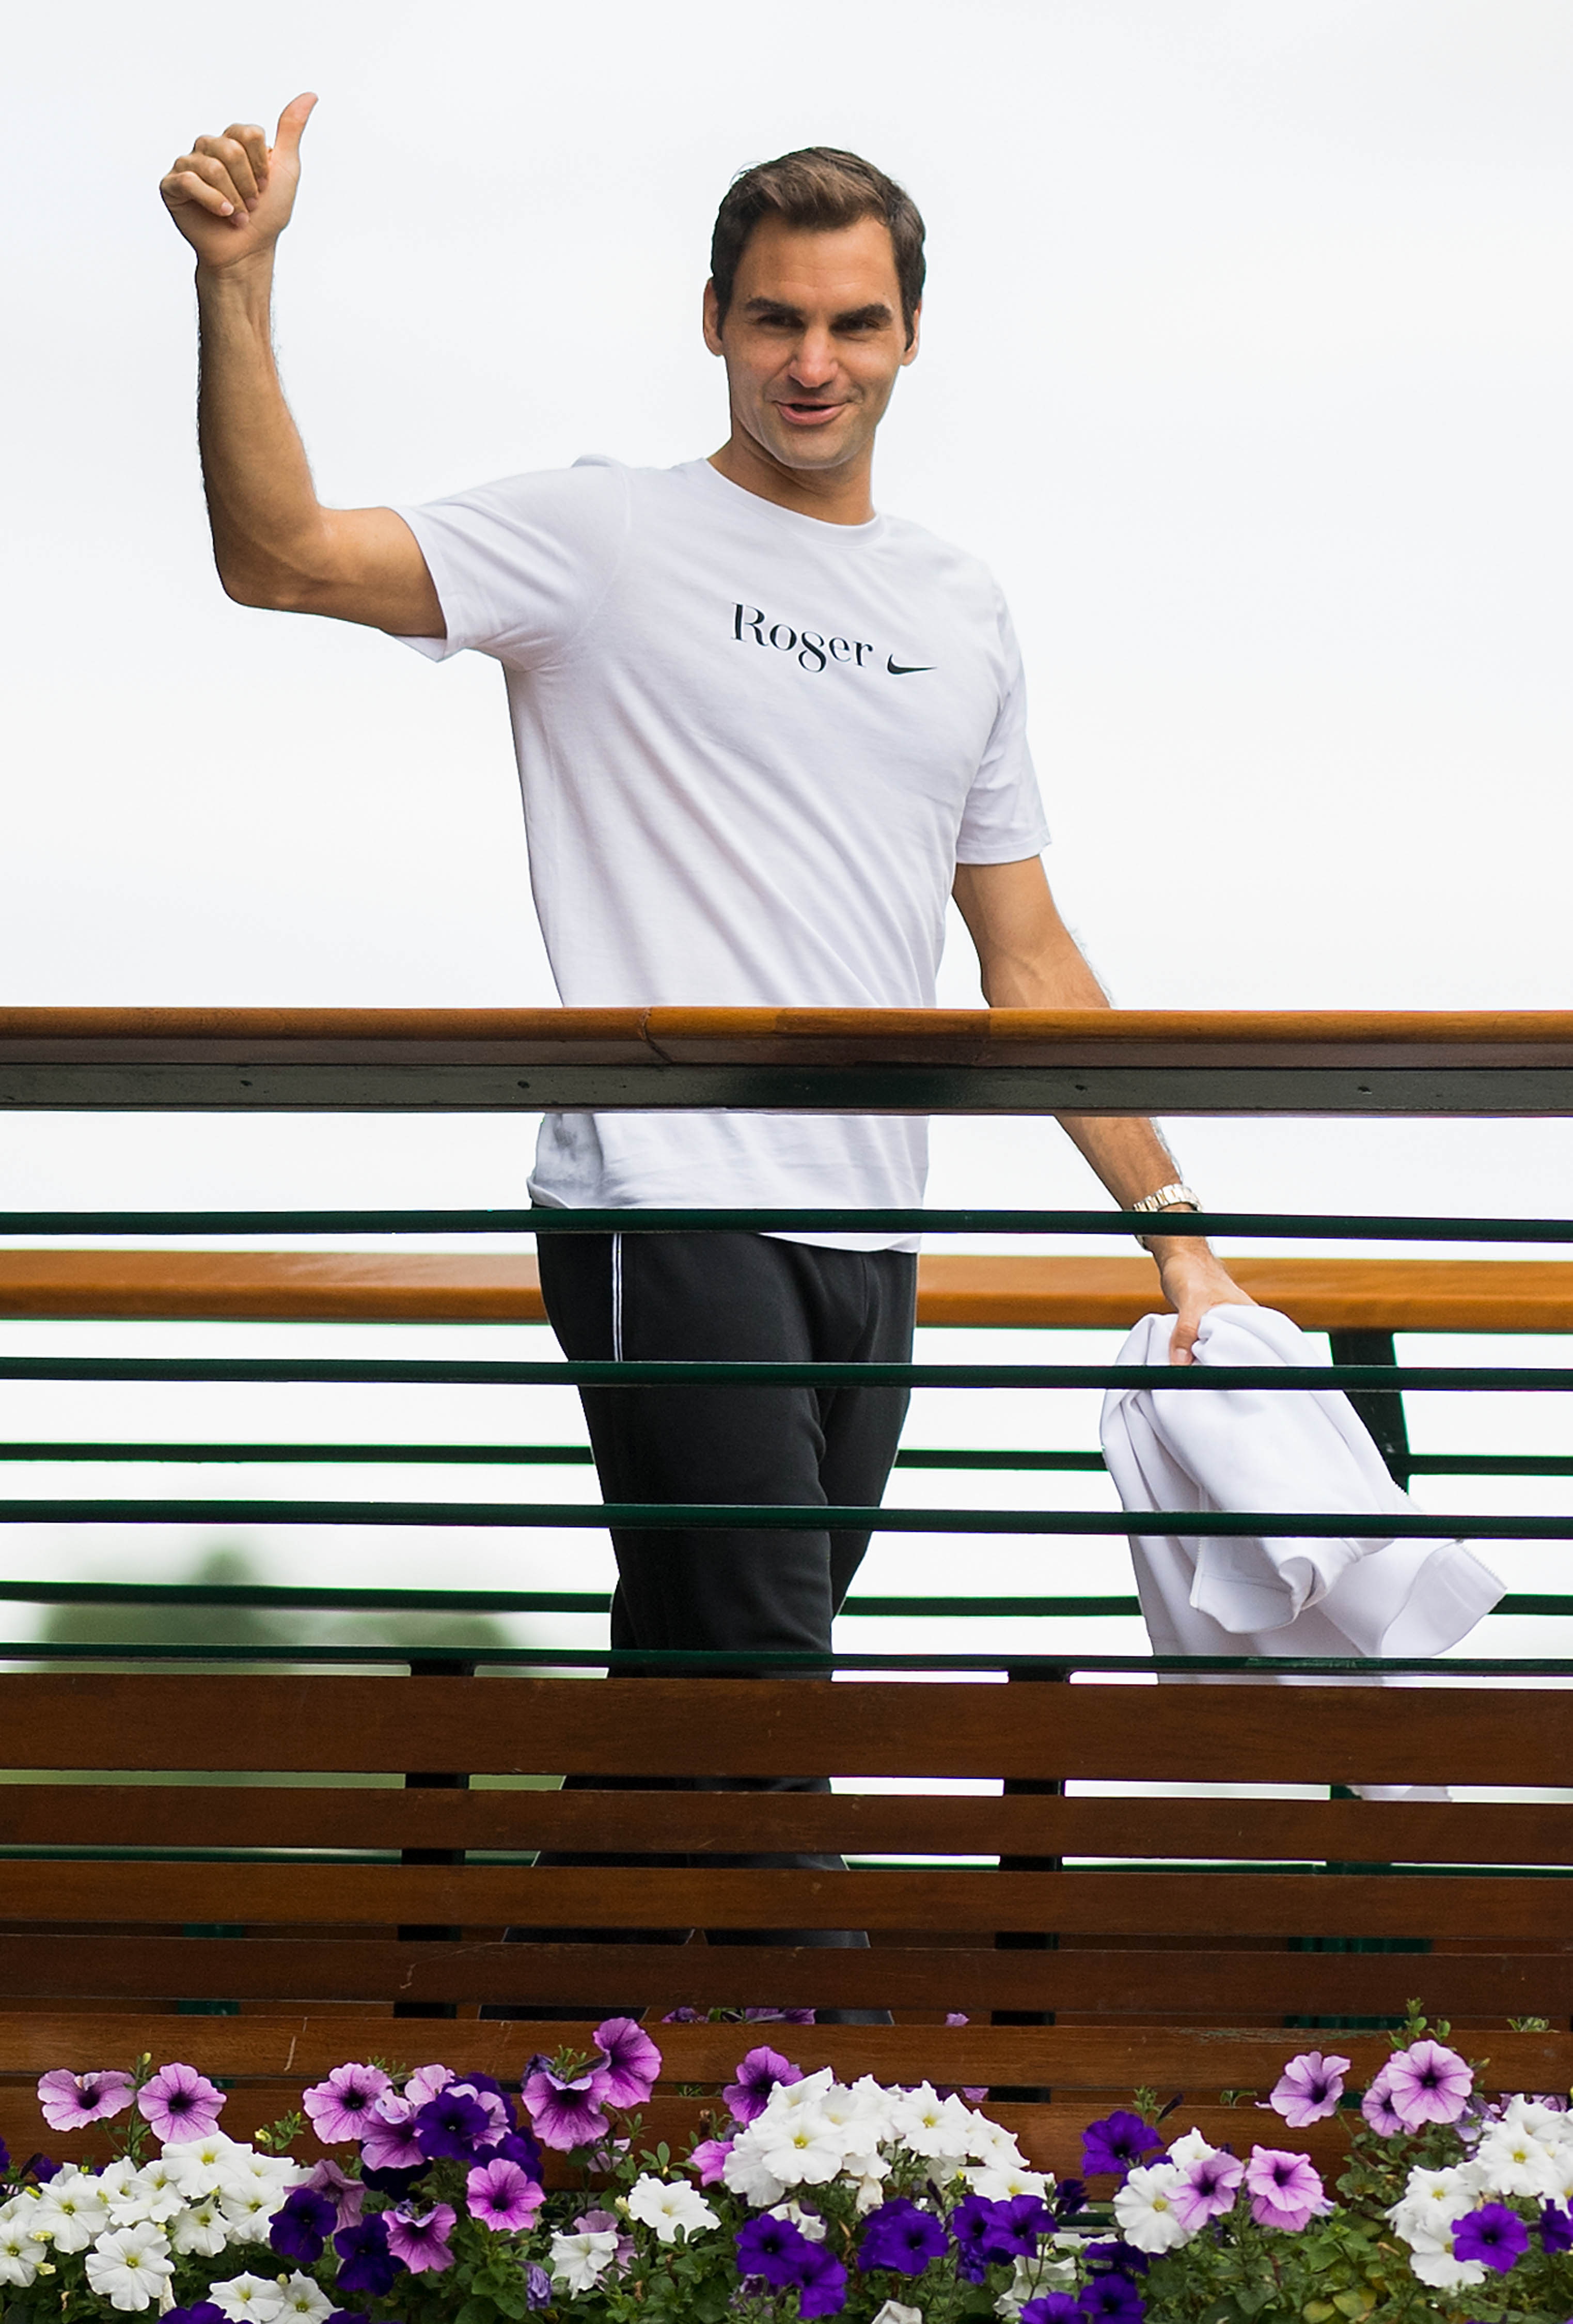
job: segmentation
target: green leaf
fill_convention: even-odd
[[[491,2299],[481,2297],[471,2297],[465,2301],[457,2311],[453,2324],[492,2324],[496,2311],[494,2304]]]
[[[1328,2324],[1328,2320],[1336,2314],[1335,2306],[1329,2301],[1319,2299],[1307,2302],[1301,2311],[1306,2324]]]

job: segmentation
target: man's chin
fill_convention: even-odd
[[[823,471],[846,464],[859,450],[856,429],[843,420],[821,428],[795,427],[789,423],[775,423],[759,430],[759,438],[774,459],[787,468],[802,471]]]

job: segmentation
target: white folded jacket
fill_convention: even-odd
[[[1393,1540],[1380,1518],[1415,1508],[1391,1477],[1364,1425],[1341,1391],[1174,1388],[1134,1386],[1108,1392],[1100,1418],[1104,1458],[1127,1510],[1347,1513],[1352,1520],[1348,1536],[1312,1538],[1133,1534],[1130,1544],[1141,1604],[1154,1653],[1171,1655],[1431,1656],[1460,1642],[1503,1596],[1503,1584],[1460,1541]],[[1199,1366],[1304,1366],[1321,1360],[1294,1323],[1266,1307],[1228,1305],[1210,1309],[1201,1323],[1194,1353]],[[1138,1323],[1119,1352],[1120,1364],[1166,1366],[1173,1317],[1153,1315]]]

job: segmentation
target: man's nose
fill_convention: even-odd
[[[822,331],[805,333],[794,352],[791,367],[793,376],[800,384],[809,387],[822,386],[833,377],[836,368],[835,352],[829,333]]]

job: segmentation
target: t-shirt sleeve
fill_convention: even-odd
[[[446,638],[402,640],[434,660],[473,648],[526,671],[549,664],[572,645],[597,609],[617,570],[629,529],[629,494],[625,473],[614,463],[589,458],[569,469],[516,475],[426,504],[396,510],[415,536],[433,580],[446,622]]]
[[[1020,650],[1003,596],[996,595],[1001,657],[1000,700],[993,727],[964,806],[956,844],[957,862],[980,864],[1014,862],[1035,855],[1048,844],[1049,836],[1026,732],[1026,685]]]

